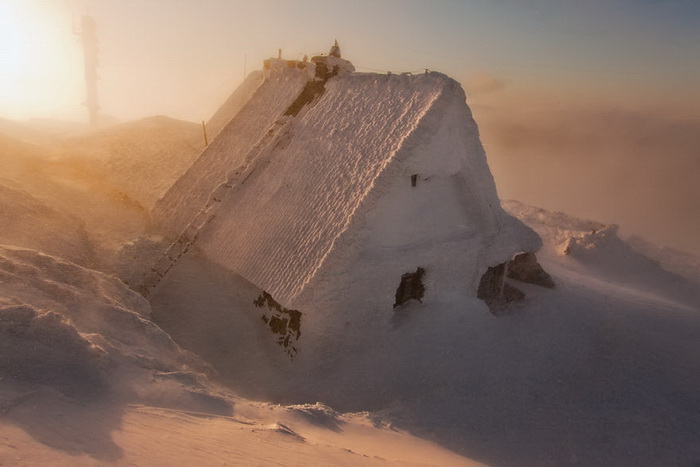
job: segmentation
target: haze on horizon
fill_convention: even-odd
[[[96,19],[100,61],[98,89],[102,115],[125,121],[158,114],[195,122],[208,119],[245,76],[281,48],[284,58],[295,58],[324,52],[338,38],[344,55],[361,71],[440,71],[462,82],[477,120],[501,197],[623,226],[623,233],[637,233],[655,242],[700,253],[700,188],[700,90],[700,3],[692,0],[636,0],[577,2],[546,0],[398,1],[274,1],[172,0],[167,3],[99,0],[0,0],[0,118],[22,121],[33,118],[85,121],[83,63],[81,44],[71,28],[87,13]]]

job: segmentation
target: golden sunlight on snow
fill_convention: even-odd
[[[113,408],[89,405],[78,410],[66,401],[37,401],[26,408],[15,408],[11,419],[20,423],[0,423],[0,459],[7,461],[28,461],[37,465],[44,464],[73,466],[92,465],[96,462],[123,465],[283,465],[291,466],[334,465],[479,466],[483,464],[455,454],[433,443],[387,426],[375,426],[363,415],[346,415],[338,431],[323,429],[292,415],[283,407],[242,402],[235,417],[230,417],[136,405],[124,407],[122,412]],[[77,433],[69,436],[67,427],[73,427]],[[112,420],[114,426],[110,428],[103,420]]]

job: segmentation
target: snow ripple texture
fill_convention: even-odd
[[[199,244],[209,257],[268,291],[281,303],[291,303],[313,277],[367,195],[373,188],[378,178],[442,93],[454,86],[454,81],[440,74],[409,76],[356,74],[328,81],[325,92],[316,105],[302,112],[289,126],[287,135],[282,135],[276,150],[267,158],[265,171],[260,170],[226,199]]]
[[[261,139],[299,94],[306,83],[307,76],[298,70],[288,69],[272,74],[259,86],[250,99],[229,122],[218,136],[198,158],[190,168],[170,189],[156,205],[152,213],[155,221],[168,232],[175,235],[184,229],[206,203],[210,195],[218,185],[227,180],[227,174],[244,163],[246,156],[255,143]]]
[[[263,72],[258,70],[250,73],[243,82],[220,107],[212,117],[206,122],[206,131],[209,138],[212,141],[250,99],[257,89],[264,81],[264,76]]]

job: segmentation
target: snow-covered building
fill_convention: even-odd
[[[156,269],[156,276],[164,275],[193,244],[212,261],[252,282],[285,308],[316,316],[339,304],[359,315],[388,311],[410,299],[433,300],[459,292],[475,298],[481,279],[489,268],[507,262],[520,252],[536,251],[541,245],[537,234],[502,210],[477,129],[460,84],[441,73],[407,74],[358,74],[334,45],[334,53],[291,66],[284,60],[267,60],[263,76],[253,73],[216,116],[222,121],[227,110],[233,114],[212,143],[157,204],[152,215],[161,228],[179,238]]]

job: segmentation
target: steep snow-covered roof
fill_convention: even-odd
[[[215,187],[227,179],[228,172],[240,166],[253,146],[267,131],[297,97],[307,81],[307,75],[295,69],[287,69],[270,75],[260,84],[252,95],[246,93],[248,100],[225,126],[225,130],[211,143],[190,168],[168,191],[156,204],[153,210],[153,218],[163,227],[171,232],[179,232],[187,225],[206,202]],[[258,78],[250,77],[254,81]]]
[[[330,80],[321,99],[289,123],[272,151],[245,182],[232,190],[219,209],[218,213],[197,244],[215,261],[237,272],[270,293],[283,303],[291,303],[314,277],[371,192],[389,183],[389,179],[381,176],[395,159],[405,158],[434,134],[447,108],[455,103],[466,110],[466,118],[470,118],[461,85],[438,72],[418,76],[400,75],[354,74]],[[472,163],[470,170],[483,175],[485,180],[471,190],[475,198],[483,197],[497,204],[495,191],[474,126],[470,135],[468,127],[463,126],[465,140],[476,148],[476,154],[466,154],[469,148],[443,148],[439,163],[431,164],[430,157],[412,167],[426,175],[444,171],[456,173]]]
[[[310,82],[309,70],[281,67],[266,71],[265,79],[213,142],[154,209],[154,218],[165,229],[180,236],[154,271],[162,276],[172,265],[193,241],[209,258],[272,294],[281,304],[291,307],[312,281],[338,274],[350,256],[361,254],[368,228],[404,242],[399,248],[412,248],[409,243],[431,245],[443,238],[451,239],[437,255],[439,262],[449,262],[449,243],[458,240],[467,253],[459,259],[460,283],[472,285],[484,267],[506,261],[516,252],[537,250],[540,245],[538,236],[502,211],[474,121],[465,101],[464,91],[457,82],[439,73],[392,75],[344,73],[324,83]],[[414,173],[433,187],[427,198],[418,203],[432,213],[403,208],[416,196],[399,195],[400,222],[392,228],[367,221],[381,204],[381,216],[386,215],[386,202],[378,202],[390,192],[396,193],[396,179],[406,175],[406,184]],[[425,251],[433,251],[434,247],[411,256],[414,261],[425,261]],[[404,223],[407,217],[421,217],[417,224]],[[393,231],[408,230],[410,235],[389,233]],[[442,210],[440,204],[453,206]]]
[[[212,141],[228,123],[240,110],[251,97],[263,81],[264,76],[262,71],[256,70],[248,75],[244,81],[227,99],[217,110],[213,116],[206,122],[206,129],[208,137]]]
[[[265,170],[255,174],[223,203],[219,211],[227,214],[216,218],[199,244],[211,257],[236,271],[285,302],[294,297],[313,276],[383,171],[440,96],[457,84],[442,75],[433,74],[414,77],[358,74],[328,82],[323,98],[304,115],[290,125],[288,131],[289,145],[272,156]]]

